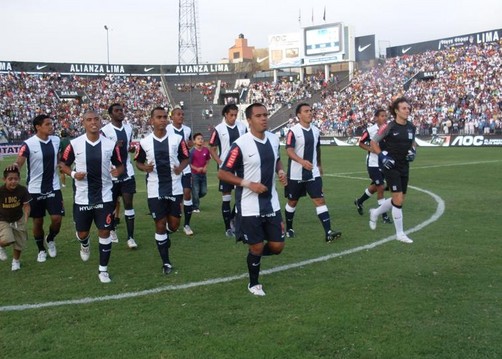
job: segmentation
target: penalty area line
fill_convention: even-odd
[[[151,289],[134,292],[129,292],[98,297],[89,297],[77,299],[28,304],[0,306],[0,312],[21,311],[32,309],[37,309],[70,305],[86,304],[139,297],[156,294],[167,291],[179,290],[211,285],[230,282],[247,278],[248,273],[244,273],[239,275],[217,278],[177,285],[169,285]],[[383,239],[361,246],[315,258],[285,265],[275,267],[261,271],[260,274],[265,275],[293,269],[316,263],[325,261],[363,251],[372,249],[395,239],[396,235],[392,235]],[[433,197],[437,205],[436,210],[430,218],[410,229],[406,231],[407,234],[416,232],[422,229],[436,221],[442,216],[445,210],[445,204],[442,198],[432,192],[413,186],[408,187]]]

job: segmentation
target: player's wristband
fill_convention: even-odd
[[[240,184],[241,187],[249,188],[249,187],[251,183],[251,181],[243,179]]]
[[[77,172],[76,171],[72,171],[70,175],[74,180],[75,178],[75,176]]]

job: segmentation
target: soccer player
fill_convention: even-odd
[[[191,151],[190,158],[190,165],[192,173],[192,185],[193,213],[197,213],[200,212],[200,199],[204,197],[207,193],[207,165],[211,158],[208,148],[204,146],[204,139],[202,133],[196,133],[194,136],[194,146]]]
[[[209,142],[209,150],[213,159],[217,162],[220,167],[234,141],[241,136],[247,131],[246,126],[240,122],[236,122],[238,113],[238,107],[234,104],[228,104],[222,109],[222,114],[224,118],[222,122],[215,127],[211,135]],[[231,193],[234,188],[233,185],[220,181],[219,186],[219,191],[222,192],[222,205],[221,210],[225,228],[225,233],[227,237],[234,237],[234,231],[231,227],[232,220],[234,216],[235,211],[231,209]]]
[[[266,296],[263,288],[259,281],[261,257],[281,253],[285,245],[282,219],[279,200],[275,185],[276,172],[281,183],[286,186],[287,180],[279,155],[279,140],[277,136],[267,131],[268,125],[268,112],[265,106],[256,102],[247,107],[245,111],[250,131],[235,141],[220,168],[218,175],[219,179],[236,187],[236,236],[249,245],[247,260],[249,279],[248,290],[255,296]]]
[[[91,110],[84,113],[82,123],[85,130],[84,134],[70,141],[63,154],[60,166],[63,172],[73,178],[75,187],[73,212],[77,238],[80,242],[80,256],[83,261],[88,261],[90,256],[90,231],[93,221],[98,229],[99,243],[99,257],[98,278],[103,283],[111,282],[108,270],[108,266],[112,245],[110,231],[113,225],[115,204],[112,193],[113,177],[118,178],[123,173],[124,169],[120,155],[120,149],[116,146],[116,142],[107,138],[101,134],[101,119],[97,112]],[[70,166],[74,164],[74,171]]]
[[[60,145],[60,138],[52,135],[54,131],[52,118],[47,115],[39,115],[34,118],[33,123],[35,134],[24,142],[21,147],[17,158],[12,166],[20,169],[27,161],[27,186],[32,199],[30,216],[33,220],[33,235],[38,248],[37,262],[46,262],[48,252],[50,257],[56,257],[57,253],[55,238],[60,231],[62,219],[65,213],[60,184],[58,165]],[[51,222],[48,235],[44,234],[44,217],[47,212],[50,216]],[[44,243],[44,237],[47,244],[47,251]]]
[[[70,142],[70,138],[67,130],[63,129],[60,134],[60,148],[58,152],[63,153],[65,149],[68,145]],[[64,188],[66,187],[66,175],[62,172],[60,170],[60,179],[61,187]]]
[[[119,197],[123,197],[124,211],[128,239],[127,246],[132,249],[137,248],[137,244],[134,238],[135,212],[133,206],[133,197],[136,192],[136,183],[134,173],[134,168],[130,160],[128,152],[135,152],[135,147],[131,145],[132,135],[132,127],[128,124],[124,122],[125,117],[123,105],[116,103],[109,106],[108,111],[111,121],[101,129],[102,134],[106,137],[116,142],[117,146],[120,150],[121,158],[124,164],[124,171],[119,178],[113,178],[113,199],[114,203],[118,203]],[[115,226],[117,221],[114,221],[114,228],[110,231],[113,243],[118,243],[118,238]]]
[[[341,232],[337,230],[332,230],[330,216],[324,198],[322,187],[322,174],[320,140],[320,133],[318,128],[312,124],[313,116],[311,106],[306,103],[300,103],[296,108],[296,113],[299,123],[290,128],[286,137],[286,151],[289,157],[288,164],[288,184],[285,190],[287,201],[285,208],[286,226],[286,235],[290,238],[294,237],[293,221],[296,207],[300,198],[308,194],[312,200],[316,208],[316,212],[325,232],[325,239],[328,243],[341,237]]]
[[[20,179],[20,175],[19,170],[15,167],[7,167],[3,173],[4,185],[0,187],[0,261],[7,261],[7,255],[4,248],[13,244],[13,258],[11,268],[12,272],[20,269],[20,258],[22,250],[25,248],[27,240],[27,230],[26,226],[30,210],[30,205],[31,197],[26,187],[19,185]]]
[[[369,210],[370,218],[369,225],[372,230],[376,229],[378,216],[392,209],[392,216],[396,232],[396,240],[406,243],[414,242],[403,232],[403,218],[402,207],[406,196],[409,177],[409,163],[416,158],[415,126],[407,120],[411,112],[411,107],[409,101],[403,97],[399,97],[392,102],[390,109],[391,114],[394,118],[393,121],[381,127],[372,139],[370,143],[372,152],[378,155],[384,176],[391,191],[392,197],[385,200],[378,208]],[[381,146],[385,148],[383,152]]]
[[[179,228],[181,213],[181,203],[183,195],[182,179],[182,171],[188,165],[189,159],[188,147],[182,136],[167,133],[168,115],[163,107],[155,107],[151,112],[150,122],[153,128],[153,132],[140,141],[140,148],[135,160],[138,169],[147,173],[147,186],[148,206],[156,227],[155,239],[162,262],[163,273],[167,275],[172,272],[172,264],[169,257],[170,240],[169,231],[174,232]]]
[[[383,175],[379,167],[378,157],[375,153],[371,152],[370,141],[378,131],[379,128],[386,124],[387,120],[387,111],[381,109],[375,110],[374,119],[374,124],[368,127],[364,132],[359,141],[359,147],[366,151],[367,151],[366,161],[368,174],[372,182],[363,193],[360,198],[356,199],[354,203],[359,214],[363,216],[363,203],[368,199],[376,192],[377,196],[378,204],[382,204],[385,199],[384,196],[384,180]],[[386,212],[382,214],[383,223],[392,223]]]
[[[187,166],[183,171],[182,179],[183,193],[184,224],[183,229],[186,235],[190,236],[193,235],[193,231],[190,226],[190,222],[193,210],[192,191],[192,175],[190,166]],[[191,130],[188,126],[184,125],[184,113],[183,109],[179,107],[175,107],[171,112],[171,122],[167,127],[167,132],[170,134],[174,134],[182,137],[189,148],[193,145],[192,141]]]

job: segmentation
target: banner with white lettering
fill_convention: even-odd
[[[122,75],[145,76],[159,76],[164,75],[168,76],[187,75],[230,74],[234,73],[234,64],[198,64],[176,65],[131,65],[109,64],[60,63],[27,62],[5,61],[0,61],[0,73],[10,72],[35,74],[44,73],[60,73],[64,75],[90,75],[94,76],[99,75]]]
[[[496,29],[483,32],[474,33],[435,40],[391,47],[386,48],[386,55],[388,58],[406,55],[410,55],[422,53],[428,51],[436,51],[446,49],[452,47],[461,47],[471,45],[483,44],[493,42],[498,42],[502,37],[502,29]]]

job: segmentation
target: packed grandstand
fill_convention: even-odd
[[[369,66],[359,66],[350,74],[330,74],[328,81],[322,70],[316,69],[302,81],[296,73],[289,73],[275,81],[270,77],[259,77],[251,72],[185,76],[138,76],[127,74],[108,74],[101,76],[89,76],[54,72],[32,73],[12,71],[0,71],[0,142],[19,143],[33,134],[31,119],[44,112],[55,119],[56,133],[66,130],[73,137],[81,132],[80,117],[84,110],[91,107],[100,111],[106,121],[108,105],[115,102],[124,103],[128,119],[134,129],[134,138],[141,138],[150,131],[148,123],[149,111],[158,104],[170,109],[179,104],[185,109],[187,124],[195,131],[207,135],[215,125],[221,121],[221,107],[230,100],[244,106],[253,102],[263,102],[269,108],[271,128],[281,134],[281,129],[294,123],[293,106],[300,101],[310,102],[315,110],[315,123],[325,136],[356,136],[371,122],[375,108],[385,108],[396,94],[403,94],[410,99],[413,106],[412,119],[421,137],[439,134],[491,135],[502,134],[502,57],[501,40],[488,43],[452,47],[376,60]]]

